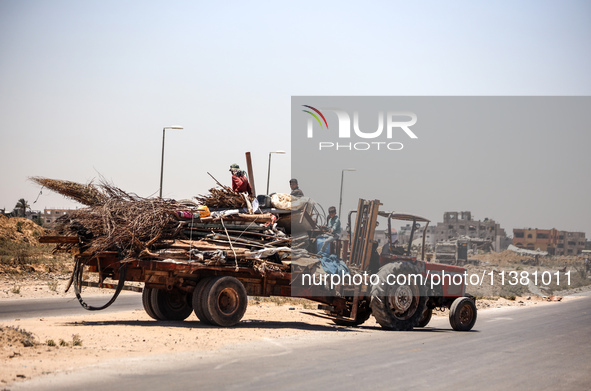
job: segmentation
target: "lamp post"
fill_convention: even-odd
[[[286,152],[281,150],[277,150],[279,151],[269,152],[268,175],[267,182],[267,184],[266,194],[268,195],[269,193],[269,188],[270,172],[271,160],[271,156],[273,153],[278,154],[285,154]]]
[[[162,150],[161,165],[160,185],[159,192],[159,197],[162,198],[163,178],[164,155],[165,139],[165,130],[168,129],[176,129],[181,130],[184,128],[181,126],[169,126],[163,128]]]
[[[342,198],[343,188],[344,172],[347,171],[356,171],[356,169],[352,168],[348,168],[350,169],[344,169],[342,170],[341,183],[340,193],[339,210],[339,218],[341,215]]]

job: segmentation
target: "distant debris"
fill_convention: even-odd
[[[537,256],[535,255],[542,256],[547,256],[549,252],[543,251],[537,251],[524,249],[517,247],[513,245],[509,245],[507,249],[521,255],[528,255]]]

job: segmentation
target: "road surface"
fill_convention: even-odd
[[[57,298],[15,299],[0,300],[0,321],[27,318],[57,316],[64,316],[89,313],[80,304],[73,293],[71,297]],[[126,294],[122,293],[112,305],[106,309],[102,311],[103,313],[112,312],[131,311],[137,309],[143,309],[142,303],[141,294],[136,292]],[[97,306],[102,305],[109,301],[112,296],[106,295],[84,297],[83,298],[88,304]]]
[[[328,338],[319,338],[310,333],[305,336],[286,339],[272,339],[229,347],[213,352],[198,352],[164,356],[114,360],[70,373],[45,376],[11,386],[10,390],[137,390],[188,389],[211,390],[303,390],[307,389],[338,390],[346,389],[363,390],[421,389],[438,390],[587,390],[591,389],[591,296],[587,296],[567,302],[521,308],[510,307],[480,311],[474,331],[468,332],[453,332],[446,318],[435,318],[428,327],[410,332],[390,332],[377,329],[369,333],[357,333],[355,329],[341,328]]]

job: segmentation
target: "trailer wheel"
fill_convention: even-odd
[[[423,327],[427,326],[430,321],[432,317],[433,310],[430,308],[426,307],[422,314],[421,318],[419,320],[419,324],[418,322],[417,327]]]
[[[229,276],[220,276],[214,278],[207,283],[203,291],[201,299],[203,314],[211,324],[224,327],[230,327],[240,322],[246,310],[247,304],[247,293],[242,283],[236,278]]]
[[[472,329],[476,321],[477,315],[477,309],[473,300],[467,297],[457,297],[451,305],[449,316],[450,323],[453,329],[457,331],[468,331]]]
[[[382,266],[378,272],[379,282],[372,286],[371,295],[371,306],[372,312],[378,323],[385,329],[404,331],[409,330],[418,325],[420,319],[425,309],[427,298],[425,294],[423,285],[411,276],[420,274],[419,269],[411,263],[402,261],[390,263]]]
[[[144,288],[142,292],[142,302],[144,309],[148,315],[152,318],[156,320],[161,320],[155,313],[152,307],[151,300],[152,288]]]
[[[204,290],[209,282],[212,280],[212,277],[206,277],[200,280],[199,280],[197,284],[193,293],[192,299],[192,303],[194,311],[196,315],[201,322],[205,324],[211,324],[211,323],[204,314],[202,300]]]
[[[152,308],[156,316],[161,320],[184,320],[192,313],[193,309],[191,301],[192,297],[191,295],[179,290],[173,290],[169,291],[161,289],[153,288],[151,295],[151,302]]]

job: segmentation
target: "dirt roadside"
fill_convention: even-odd
[[[233,328],[221,328],[202,325],[193,313],[185,322],[155,322],[140,308],[133,311],[115,313],[87,312],[74,316],[19,319],[0,322],[0,359],[3,363],[0,369],[0,386],[7,386],[14,382],[30,379],[44,374],[67,371],[114,358],[133,357],[180,352],[216,350],[228,345],[251,342],[267,338],[282,338],[310,333],[321,338],[323,334],[332,334],[344,329],[321,317],[323,312],[315,309],[317,304],[308,301],[294,300],[286,304],[283,300],[251,300],[242,322]],[[0,283],[0,307],[3,299],[54,297],[64,296],[73,297],[73,293],[64,294],[63,289],[67,281],[60,278],[48,281],[20,279],[17,294],[14,289],[15,281],[4,278]],[[525,307],[550,303],[546,298],[528,296],[509,300],[501,298],[494,300],[478,300],[479,309],[513,306]],[[358,333],[378,332],[380,328],[371,317],[362,327],[354,329]],[[447,313],[436,312],[435,316],[447,316]]]

